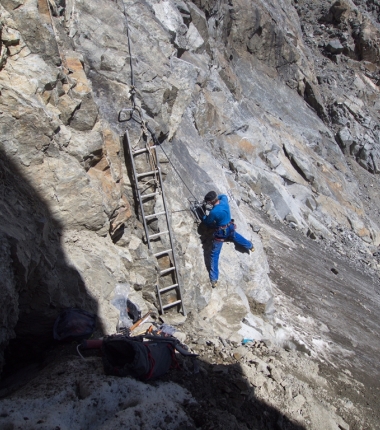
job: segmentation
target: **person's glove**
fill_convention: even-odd
[[[204,207],[204,211],[211,211],[213,207],[214,206],[210,203],[204,202],[203,207]]]

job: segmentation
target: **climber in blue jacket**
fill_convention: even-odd
[[[253,244],[238,233],[236,231],[236,227],[231,217],[229,204],[227,195],[217,195],[215,191],[210,191],[204,198],[206,209],[210,210],[209,214],[203,217],[203,223],[209,227],[214,228],[213,241],[210,259],[210,270],[209,274],[212,287],[216,287],[219,275],[218,264],[220,254],[222,247],[224,241],[232,241],[235,243],[252,252],[254,251]]]

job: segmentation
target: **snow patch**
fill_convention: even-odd
[[[53,428],[58,428],[62,430],[111,429],[115,430],[122,429],[161,428],[170,429],[191,426],[193,422],[187,416],[183,404],[194,401],[189,392],[173,382],[158,382],[153,385],[144,383],[131,378],[122,378],[104,375],[100,358],[91,358],[84,361],[79,360],[62,363],[50,372],[45,370],[38,382],[33,381],[11,399],[5,399],[0,402],[0,428],[13,428],[49,430]]]

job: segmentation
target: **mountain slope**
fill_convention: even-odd
[[[187,319],[172,313],[164,317],[192,339],[220,339],[240,343],[242,338],[267,339],[280,346],[303,351],[333,368],[339,362],[334,381],[346,367],[359,385],[380,372],[375,359],[378,347],[378,247],[380,243],[378,191],[378,67],[379,61],[377,7],[371,3],[279,1],[193,2],[171,1],[123,2],[35,1],[2,0],[1,7],[0,83],[1,87],[1,228],[2,246],[1,271],[4,294],[1,300],[3,327],[0,340],[6,363],[22,365],[42,358],[51,338],[51,324],[61,309],[72,305],[97,312],[103,335],[115,332],[119,313],[111,303],[117,283],[128,285],[130,298],[139,304],[143,312],[156,305],[157,262],[146,246],[124,147],[123,137],[126,127],[134,145],[141,141],[143,130],[137,121],[121,122],[120,111],[132,108],[131,93],[148,124],[161,142],[158,149],[188,315]],[[189,209],[189,199],[200,199],[211,189],[228,195],[238,231],[253,241],[256,251],[251,256],[225,243],[220,261],[221,276],[218,289],[210,288],[206,263],[211,236],[196,225]],[[318,418],[297,417],[290,410],[289,414],[308,428],[318,428]],[[358,428],[366,396],[362,395],[351,420]],[[160,223],[151,223],[152,232],[160,230]],[[127,23],[129,27],[131,53],[128,48]],[[376,380],[368,390],[379,390]],[[223,359],[233,352],[228,348]]]

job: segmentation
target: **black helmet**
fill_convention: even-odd
[[[216,201],[218,197],[216,192],[215,191],[211,191],[207,193],[204,198],[205,202],[209,202],[212,203]]]

